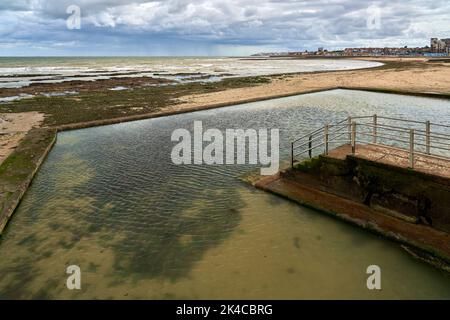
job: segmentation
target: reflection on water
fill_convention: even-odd
[[[450,122],[450,101],[338,90],[175,116],[63,133],[36,178],[0,243],[0,298],[191,298],[450,298],[450,277],[410,257],[398,245],[333,219],[245,185],[237,177],[257,168],[250,166],[174,166],[170,160],[172,130],[178,128],[192,129],[194,120],[202,120],[205,128],[280,128],[282,154],[287,157],[289,140],[333,120],[339,120],[350,114],[378,114],[428,119],[438,122]],[[366,289],[366,267],[377,263],[382,269],[382,291],[373,292]],[[82,290],[74,292],[65,288],[66,266],[79,265],[82,271]]]

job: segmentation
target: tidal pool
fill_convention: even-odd
[[[205,129],[279,128],[282,155],[288,159],[290,138],[304,134],[329,122],[343,119],[349,115],[377,114],[450,123],[450,101],[365,92],[336,90],[180,115],[62,133],[58,135],[58,142],[43,165],[0,241],[0,298],[97,299],[123,298],[128,299],[319,299],[327,298],[408,299],[450,299],[450,277],[410,256],[397,244],[322,214],[252,188],[238,178],[259,167],[248,165],[191,165],[177,166],[171,163],[171,134],[177,127],[192,130],[194,121],[201,120]],[[379,265],[382,271],[382,291],[369,291],[366,286],[368,265]],[[71,291],[66,288],[66,268],[70,265],[80,265],[82,290]]]

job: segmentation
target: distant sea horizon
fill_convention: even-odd
[[[224,78],[254,76],[322,71],[349,70],[375,67],[383,64],[377,62],[341,59],[337,60],[329,59],[284,60],[244,59],[251,56],[232,57],[226,56],[92,56],[24,56],[10,57],[2,56],[0,60],[0,88],[19,88],[35,83],[56,83],[77,80],[86,81],[111,78],[112,77],[138,77],[145,76],[157,78],[167,78],[171,80],[182,82],[187,78],[191,81],[196,81],[195,76],[199,76],[197,80],[219,81]]]

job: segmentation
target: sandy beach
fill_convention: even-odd
[[[367,58],[363,60],[374,60],[384,62],[392,62],[399,63],[399,68],[385,69],[381,68],[338,72],[330,72],[293,75],[274,79],[269,83],[254,87],[234,89],[207,94],[181,97],[183,103],[173,107],[178,110],[202,105],[223,104],[237,103],[254,99],[268,99],[279,96],[306,93],[312,91],[343,87],[351,89],[370,89],[396,91],[415,93],[429,93],[450,94],[450,63],[433,63],[421,58],[412,59],[398,58],[380,58],[374,59]],[[418,66],[402,69],[400,64],[406,62],[416,62]]]
[[[0,114],[0,164],[7,158],[25,136],[31,129],[36,127],[40,127],[44,119],[44,114],[36,112],[28,112],[26,113]]]

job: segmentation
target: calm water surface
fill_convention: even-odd
[[[240,181],[238,177],[258,168],[251,166],[174,166],[170,159],[172,130],[179,128],[192,129],[194,120],[202,120],[205,128],[281,128],[281,150],[287,158],[289,140],[324,124],[350,115],[377,114],[426,119],[442,123],[450,123],[450,102],[442,100],[339,90],[331,91],[181,115],[63,133],[38,174],[0,242],[0,298],[136,298],[140,299],[181,298],[193,299],[202,298],[401,298],[450,299],[450,277],[412,258],[396,244],[359,229],[253,188]],[[66,289],[66,267],[73,264],[80,265],[82,272],[82,290],[75,292]],[[382,291],[368,291],[366,287],[366,268],[374,263],[382,268]]]

